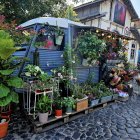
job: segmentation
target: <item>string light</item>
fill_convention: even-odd
[[[104,36],[104,33],[102,33],[102,36]]]
[[[100,30],[96,30],[96,33],[100,32],[98,31]]]

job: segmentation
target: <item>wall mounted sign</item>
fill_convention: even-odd
[[[126,6],[124,4],[117,0],[115,0],[114,3],[113,10],[112,15],[113,13],[112,17],[112,21],[120,25],[124,26],[125,25],[126,13]]]

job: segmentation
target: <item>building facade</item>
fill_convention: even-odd
[[[128,46],[128,61],[132,63],[137,64],[138,58],[138,53],[140,41],[139,40],[140,36],[138,31],[135,27],[134,25],[134,21],[138,20],[138,16],[130,0],[93,0],[92,2],[86,3],[79,6],[75,7],[75,11],[76,11],[81,22],[87,25],[96,27],[114,32],[116,32],[119,34],[131,37],[137,39],[129,41]]]

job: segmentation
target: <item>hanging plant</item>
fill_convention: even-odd
[[[89,65],[93,65],[99,58],[102,53],[106,50],[106,46],[105,41],[104,41],[100,39],[99,39],[97,35],[89,31],[85,32],[79,36],[78,46],[77,51],[79,51],[81,55],[85,60],[86,58]]]

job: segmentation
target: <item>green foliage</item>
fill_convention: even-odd
[[[76,102],[74,98],[72,97],[64,97],[63,103],[65,107],[74,107],[74,106]]]
[[[0,3],[0,5],[3,5],[2,11],[8,21],[16,20],[18,24],[34,18],[39,17],[46,15],[57,17],[59,16],[60,12],[61,11],[65,8],[66,4],[66,0],[29,0],[25,2],[24,0],[5,0],[1,0]]]
[[[63,105],[63,100],[60,96],[59,98],[54,98],[54,103],[55,109],[62,109]]]
[[[38,101],[37,102],[37,108],[38,112],[42,113],[46,113],[51,110],[51,103],[52,103],[51,99],[47,96],[42,95]]]
[[[74,10],[73,5],[70,5],[65,8],[67,9],[63,9],[65,10],[61,12],[60,16],[63,18],[68,18],[70,20],[77,22],[79,22],[78,16],[76,12]]]
[[[21,78],[17,77],[13,77],[12,75],[13,73],[23,61],[24,60],[19,59],[16,57],[10,56],[18,49],[14,47],[14,41],[13,41],[8,33],[2,30],[0,30],[0,81],[1,79],[0,88],[0,106],[5,106],[11,102],[19,103],[18,102],[18,96],[14,91],[15,88],[21,88],[23,84],[23,82]],[[18,60],[16,63],[15,60]]]
[[[81,34],[78,39],[78,47],[77,49],[83,57],[83,58],[88,59],[88,63],[90,64],[94,63],[95,60],[98,60],[102,52],[104,52],[106,48],[106,45],[104,41],[99,39],[95,34],[89,31],[82,33]]]
[[[55,35],[58,36],[63,36],[64,34],[63,30],[59,27],[58,27],[54,29],[55,31]]]

